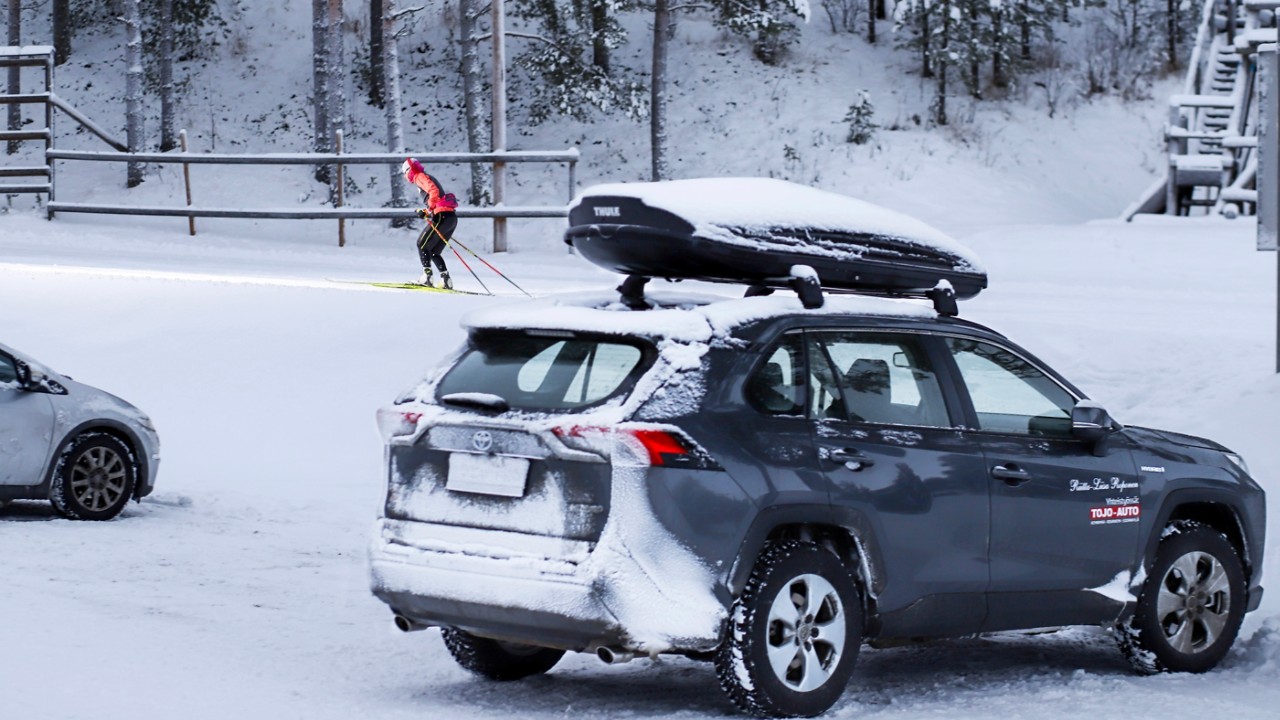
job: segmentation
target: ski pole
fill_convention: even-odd
[[[464,266],[473,276],[489,296],[493,294],[484,284],[478,276],[466,262],[460,253],[459,254],[455,248],[451,247],[450,248],[455,254],[459,260]]]
[[[457,240],[457,245],[465,250],[470,254],[513,286],[528,297],[534,297],[491,264],[464,244]]]
[[[494,295],[466,262],[456,249],[451,246],[449,240],[444,238],[432,222],[428,220],[427,225],[422,232],[418,245],[420,249],[424,248],[428,237],[429,232],[434,232],[442,241],[445,247],[449,247],[455,254],[463,265],[478,282],[488,295]]]

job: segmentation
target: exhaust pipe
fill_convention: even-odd
[[[412,620],[402,615],[398,614],[394,616],[394,623],[397,628],[404,632],[410,632],[426,630],[429,626]]]
[[[630,661],[635,658],[635,653],[618,648],[611,648],[606,646],[602,646],[597,649],[596,653],[599,659],[603,662],[611,665],[625,663]]]

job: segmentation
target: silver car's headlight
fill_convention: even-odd
[[[1248,466],[1244,459],[1240,455],[1230,452],[1224,452],[1224,455],[1239,469],[1245,474],[1251,476]]]

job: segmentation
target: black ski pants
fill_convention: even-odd
[[[455,212],[443,212],[427,217],[427,226],[419,236],[417,244],[421,264],[424,270],[429,269],[432,263],[442,273],[447,273],[448,270],[442,255],[446,245],[446,241],[451,240],[457,225],[457,218]]]

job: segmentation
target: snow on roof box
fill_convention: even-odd
[[[987,286],[986,272],[975,252],[919,220],[852,198],[780,180],[760,178],[709,178],[661,182],[606,184],[587,189],[571,203],[565,241],[590,262],[613,271],[638,276],[702,280],[783,287],[794,265],[808,265],[816,271],[822,288],[878,293],[922,294],[946,279],[958,298],[971,298]]]

